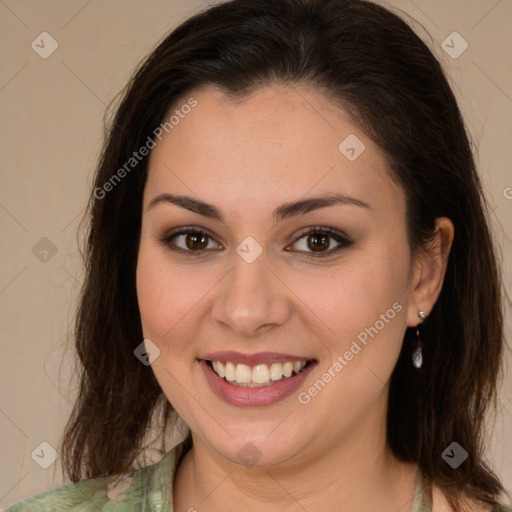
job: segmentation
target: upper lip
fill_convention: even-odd
[[[224,361],[251,366],[255,366],[261,364],[283,363],[290,362],[299,362],[313,360],[311,358],[304,356],[271,352],[262,352],[250,354],[232,351],[221,351],[219,352],[209,353],[200,358],[201,359],[213,361]]]

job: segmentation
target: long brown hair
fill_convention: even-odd
[[[135,275],[142,214],[142,197],[147,174],[147,157],[109,188],[104,185],[142,146],[155,139],[155,130],[173,107],[195,89],[212,84],[231,94],[243,95],[258,86],[274,83],[311,85],[339,103],[387,155],[391,175],[406,191],[408,237],[412,251],[421,250],[431,237],[437,216],[447,216],[454,222],[455,236],[441,295],[424,326],[424,365],[418,372],[410,363],[414,332],[408,329],[391,382],[388,415],[388,444],[399,459],[417,463],[427,480],[442,487],[454,508],[460,506],[462,495],[494,505],[504,488],[483,459],[482,435],[488,406],[496,403],[497,380],[504,343],[503,332],[502,290],[497,259],[489,227],[488,212],[465,127],[455,99],[441,66],[426,45],[404,21],[379,5],[363,0],[232,0],[199,13],[170,33],[143,62],[126,88],[107,135],[88,209],[89,230],[84,253],[86,275],[78,310],[75,333],[79,365],[79,394],[62,441],[63,466],[72,481],[129,472],[143,450],[146,437],[158,416],[161,430],[173,423],[172,410],[149,366],[142,365],[133,352],[143,339],[135,285]],[[467,460],[454,470],[440,455],[455,440],[470,454]]]

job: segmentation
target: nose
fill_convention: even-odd
[[[291,317],[292,311],[291,302],[287,295],[287,289],[270,268],[266,256],[263,254],[250,264],[238,256],[234,254],[234,263],[232,268],[221,282],[212,307],[213,320],[236,335],[243,337],[255,337],[285,323]]]

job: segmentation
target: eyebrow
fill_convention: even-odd
[[[348,205],[357,206],[363,208],[371,209],[370,205],[363,201],[343,194],[332,194],[330,195],[320,196],[282,204],[274,210],[273,217],[275,222],[279,222],[288,218],[305,214],[314,210],[335,205]],[[224,216],[216,206],[194,198],[189,196],[175,195],[167,193],[163,193],[152,199],[147,207],[148,212],[159,204],[170,203],[198,214],[225,223]]]

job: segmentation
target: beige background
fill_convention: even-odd
[[[2,232],[0,279],[0,331],[2,336],[0,382],[0,510],[23,498],[63,484],[59,459],[46,470],[35,463],[31,455],[43,441],[57,448],[74,394],[70,385],[71,349],[64,351],[81,276],[81,263],[76,244],[76,233],[87,196],[102,137],[102,119],[106,106],[125,84],[136,63],[174,26],[207,5],[205,0],[162,0],[138,1],[62,0],[28,1],[0,0],[0,107],[3,115],[0,127],[1,154],[0,225]],[[476,146],[483,183],[496,218],[497,234],[506,261],[512,261],[512,169],[512,79],[510,55],[512,48],[512,2],[508,0],[394,0],[385,4],[414,17],[433,37],[429,44],[443,61],[451,77]],[[500,397],[500,411],[496,419],[489,455],[508,488],[512,490],[512,377],[508,353],[508,372]],[[442,50],[442,41],[455,30],[470,44],[464,53],[455,59]],[[41,32],[48,32],[58,43],[58,49],[45,60],[30,47]],[[45,236],[56,246],[56,254],[48,253],[42,262],[31,249]],[[510,263],[503,276],[511,296],[512,272]],[[511,314],[507,315],[507,338],[511,340]],[[427,38],[420,25],[415,26],[422,37]]]

